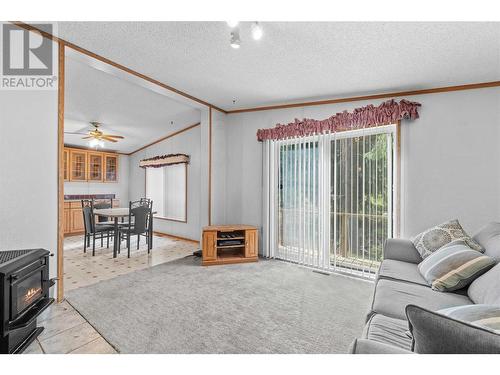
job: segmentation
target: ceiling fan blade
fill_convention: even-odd
[[[118,141],[112,138],[109,138],[105,136],[102,136],[101,139],[112,142],[116,142]]]
[[[89,133],[79,132],[64,132],[64,134],[68,134],[81,135],[86,135]]]
[[[86,139],[95,138],[92,136],[85,136],[87,137],[82,137],[82,139]]]
[[[103,134],[103,136],[107,137],[120,139],[124,139],[124,137],[123,136],[113,135],[107,134]]]

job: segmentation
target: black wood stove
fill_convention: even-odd
[[[49,297],[49,288],[54,285],[54,280],[49,279],[49,260],[50,252],[43,249],[0,251],[0,353],[20,353],[28,347],[43,330],[43,327],[37,327],[37,318],[49,305],[53,303],[54,299]]]

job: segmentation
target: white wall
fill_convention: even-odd
[[[211,225],[226,224],[226,207],[225,203],[226,199],[226,165],[227,161],[226,148],[226,132],[225,119],[226,117],[223,113],[213,110],[212,115],[212,182],[211,197],[212,201],[211,220]]]
[[[44,248],[57,255],[57,215],[58,211],[57,188],[58,162],[57,158],[58,138],[58,98],[57,91],[0,91],[0,250],[35,248]],[[50,261],[50,277],[55,277],[57,273],[56,264],[56,255]]]
[[[430,226],[452,218],[458,218],[467,230],[473,232],[490,220],[498,220],[500,211],[500,152],[498,148],[500,127],[500,88],[473,90],[408,97],[408,100],[421,102],[420,119],[413,121],[403,121],[402,134],[403,192],[402,237],[408,237]],[[262,196],[262,147],[256,138],[256,129],[272,127],[279,123],[288,123],[297,118],[324,119],[336,113],[370,104],[378,104],[384,100],[346,103],[329,105],[302,107],[227,115],[225,119],[226,147],[226,222],[251,224],[261,226]]]
[[[68,181],[64,183],[64,194],[68,195],[69,194],[115,194],[116,199],[120,199],[120,206],[126,206],[129,201],[129,156],[125,155],[119,155],[118,174],[118,182],[114,183],[77,182],[72,182]]]
[[[130,156],[129,163],[129,200],[135,200],[145,196],[145,170],[139,167],[139,160],[159,155],[175,153],[184,153],[190,155],[190,163],[188,166],[188,192],[187,223],[183,223],[159,219],[155,219],[154,224],[154,230],[160,232],[192,239],[199,240],[200,236],[200,171],[202,161],[207,163],[207,158],[200,153],[201,147],[201,138],[200,125],[185,132],[156,144],[138,152]]]

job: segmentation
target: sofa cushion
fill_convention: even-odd
[[[428,284],[419,271],[417,264],[411,263],[395,260],[387,259],[382,262],[378,272],[378,278],[398,280],[422,285],[428,286]]]
[[[427,257],[417,266],[422,275],[432,287],[432,289],[437,290],[442,292],[458,290],[468,285],[473,281],[495,265],[495,259],[490,257],[470,248],[465,241],[460,240],[449,243]]]
[[[410,240],[397,238],[390,238],[385,241],[383,252],[383,259],[389,259],[418,264],[422,261],[422,258],[412,242]]]
[[[474,304],[472,305],[468,305],[460,306],[439,310],[438,313],[463,322],[489,330],[498,334],[500,334],[500,306],[480,304]]]
[[[500,264],[497,265],[474,281],[472,283],[468,289],[468,295],[474,303],[479,304],[500,305],[500,287],[499,283],[500,277]]]
[[[370,319],[366,325],[363,334],[363,338],[395,346],[407,350],[411,350],[412,339],[406,333],[409,328],[406,320],[392,318],[379,314],[374,314]]]
[[[417,353],[428,354],[496,354],[500,353],[500,335],[480,327],[474,326],[468,323],[462,322],[418,306],[412,305],[408,305],[406,309],[410,330],[413,337],[413,351]]]
[[[405,350],[398,348],[394,346],[381,343],[366,339],[355,339],[350,346],[349,351],[350,354],[415,354],[410,351]]]
[[[484,249],[464,231],[458,220],[455,219],[441,224],[427,230],[419,234],[413,238],[411,240],[423,259],[425,258],[445,245],[456,240],[464,240],[473,250],[484,251]]]
[[[500,222],[491,222],[485,226],[476,233],[472,238],[481,245],[485,250],[485,254],[496,259],[498,261],[500,261]]]
[[[473,302],[466,296],[454,293],[443,293],[435,291],[428,287],[421,285],[385,279],[380,279],[376,285],[371,309],[373,313],[379,313],[391,317],[399,319],[406,319],[405,309],[407,305],[412,304],[418,305],[431,310],[438,310],[449,307],[471,304]]]

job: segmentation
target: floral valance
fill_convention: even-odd
[[[139,166],[143,168],[157,168],[166,166],[171,165],[184,163],[188,164],[190,157],[185,154],[167,154],[169,155],[157,156],[151,158],[140,160]]]
[[[258,141],[271,140],[277,140],[296,137],[301,137],[324,133],[344,131],[390,124],[403,119],[415,119],[419,118],[418,109],[422,104],[403,99],[399,103],[394,100],[390,100],[383,103],[376,107],[371,105],[355,109],[351,112],[344,111],[323,120],[303,119],[287,124],[277,124],[274,128],[260,129],[257,132]]]

